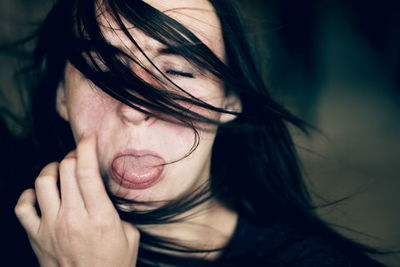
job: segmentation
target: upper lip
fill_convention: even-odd
[[[161,158],[163,157],[159,155],[159,154],[154,151],[150,150],[143,150],[131,149],[127,149],[116,153],[113,158],[113,159],[117,158],[121,156],[129,155],[138,157],[148,155],[150,155]]]

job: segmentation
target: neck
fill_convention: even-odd
[[[238,216],[236,213],[226,207],[216,200],[211,200],[182,215],[182,221],[166,224],[140,226],[141,229],[152,235],[164,238],[175,240],[181,244],[186,245],[191,248],[205,250],[219,249],[225,247],[230,240],[235,230]],[[221,252],[213,252],[206,255],[199,253],[189,256],[199,256],[203,257],[205,256],[210,259],[214,259],[218,257]]]

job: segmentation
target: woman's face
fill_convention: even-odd
[[[175,199],[206,182],[209,177],[211,150],[217,128],[209,125],[207,131],[200,131],[200,144],[188,157],[184,157],[191,149],[195,141],[195,136],[192,129],[150,117],[114,99],[96,87],[71,65],[67,64],[64,83],[57,90],[57,109],[61,116],[69,122],[76,142],[85,135],[95,134],[97,138],[97,151],[101,173],[111,192],[121,197],[138,201],[163,201]],[[127,25],[131,34],[150,58],[171,80],[196,97],[216,107],[234,110],[240,109],[238,101],[233,96],[225,97],[222,83],[209,74],[199,71],[179,55],[167,54],[162,52],[163,45],[142,32]],[[219,21],[210,3],[205,0],[146,0],[147,3],[177,20],[198,36],[220,59],[224,60],[224,48]],[[109,42],[116,46],[127,50],[146,65],[146,60],[143,56],[117,28],[104,27],[104,33]],[[218,113],[196,107],[194,111],[223,122],[234,118],[230,115]],[[132,71],[148,83],[157,85],[153,77],[132,64]],[[99,19],[102,25],[116,26],[103,14]]]

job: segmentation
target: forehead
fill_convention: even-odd
[[[224,47],[220,22],[213,7],[209,1],[205,0],[145,0],[146,3],[152,6],[160,11],[176,20],[191,31],[222,60],[224,57]],[[130,40],[119,30],[114,21],[107,16],[107,13],[103,13],[99,18],[100,24],[105,25],[104,30],[104,34],[108,41],[112,44],[119,47],[131,47]],[[162,46],[159,42],[151,38],[139,30],[134,28],[126,21],[124,21],[131,34],[143,50],[150,53],[159,50]]]

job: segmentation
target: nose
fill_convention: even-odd
[[[151,123],[154,119],[154,118],[144,112],[141,111],[137,109],[131,107],[125,104],[120,102],[118,108],[118,112],[117,112],[121,119],[125,124],[130,124],[137,125],[145,123],[147,124]],[[137,107],[145,111],[146,111],[146,109],[142,107]]]

